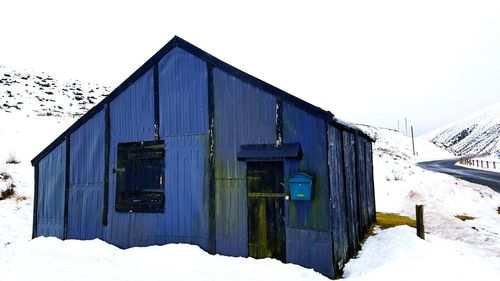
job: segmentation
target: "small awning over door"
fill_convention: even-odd
[[[302,154],[301,149],[300,143],[289,143],[287,144],[282,144],[281,146],[277,146],[273,144],[261,144],[241,145],[240,149],[237,154],[238,160],[267,159],[274,159],[293,158],[300,159]]]

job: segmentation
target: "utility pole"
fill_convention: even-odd
[[[397,131],[400,132],[400,127],[399,118],[397,121]]]
[[[415,149],[414,138],[413,130],[413,126],[411,126],[411,131],[412,143],[413,151],[413,155],[416,155]]]

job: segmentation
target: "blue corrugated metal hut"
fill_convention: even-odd
[[[314,106],[227,64],[178,37],[174,38],[102,101],[81,118],[32,160],[35,172],[33,236],[54,236],[64,239],[89,239],[98,238],[123,248],[171,243],[187,243],[197,245],[211,253],[234,256],[270,257],[311,268],[331,277],[338,276],[344,264],[359,248],[359,244],[375,217],[371,138],[353,126],[338,120],[329,112]]]

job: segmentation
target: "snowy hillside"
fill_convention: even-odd
[[[109,93],[109,88],[90,83],[84,83],[78,80],[60,81],[44,73],[33,73],[25,71],[19,71],[0,65],[0,112],[23,112],[27,114],[35,114],[41,116],[81,116],[102,99],[106,95]]]
[[[90,108],[105,97],[109,92],[108,88],[95,84],[82,82],[77,80],[61,81],[45,73],[35,73],[24,71],[19,71],[0,65],[0,245],[4,245],[15,240],[27,240],[31,238],[33,182],[33,167],[31,167],[30,160]]]
[[[421,137],[428,140],[439,146],[447,149],[460,156],[467,155],[498,155],[500,152],[500,103],[498,103],[464,118],[444,127],[432,131]]]
[[[257,260],[252,258],[213,256],[202,251],[199,247],[181,244],[136,248],[121,250],[100,240],[80,241],[41,237],[31,241],[33,178],[33,169],[29,161],[58,135],[76,120],[73,116],[81,114],[92,105],[87,97],[96,102],[107,92],[106,88],[80,82],[59,82],[47,75],[32,75],[25,80],[23,74],[0,67],[0,93],[2,107],[0,113],[0,193],[13,185],[15,194],[0,201],[0,280],[97,280],[281,280],[330,280],[310,269],[269,259]],[[500,195],[488,188],[422,169],[415,165],[417,161],[453,157],[450,153],[423,139],[416,139],[417,156],[413,155],[410,138],[394,131],[366,126],[359,126],[377,140],[373,150],[376,203],[377,211],[397,213],[414,217],[414,204],[425,204],[426,241],[416,237],[415,229],[405,226],[375,231],[375,235],[367,239],[357,257],[346,265],[344,275],[345,280],[500,280],[500,215],[496,212],[500,204]],[[456,215],[468,215],[470,220],[462,221]],[[80,88],[82,95],[75,95],[76,88]],[[37,83],[49,83],[42,87]]]

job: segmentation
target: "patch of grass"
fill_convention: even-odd
[[[416,227],[416,221],[406,216],[402,216],[398,214],[393,213],[389,213],[377,212],[376,215],[376,221],[375,225],[380,227],[381,229],[385,229],[401,225],[407,225],[411,227]]]
[[[392,213],[376,212],[376,222],[371,226],[367,232],[365,239],[370,236],[374,235],[375,228],[378,227],[382,229],[385,229],[393,227],[403,225],[407,225],[416,228],[416,221],[406,216],[402,216],[398,214]]]
[[[456,215],[455,217],[463,221],[471,220],[475,219],[475,217],[464,215]]]

